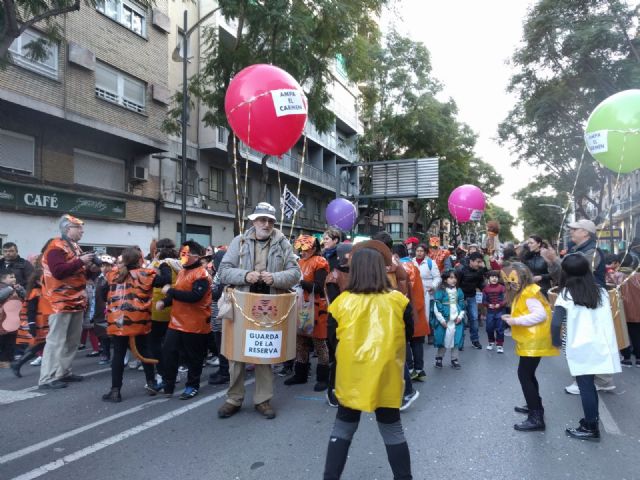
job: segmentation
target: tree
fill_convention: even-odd
[[[521,201],[521,206],[518,211],[518,215],[523,224],[523,229],[525,237],[529,235],[535,234],[555,244],[562,235],[561,229],[564,211],[568,205],[568,197],[566,193],[545,193],[551,190],[545,187],[543,178],[522,189],[516,193],[515,198]]]
[[[489,202],[484,214],[484,218],[486,221],[495,220],[499,222],[500,226],[500,230],[499,237],[501,241],[514,241],[515,239],[512,229],[516,224],[515,218],[505,209],[495,204]]]
[[[542,181],[558,192],[571,192],[575,186],[575,200],[578,215],[588,217],[584,204],[589,203],[600,211],[607,176],[603,168],[593,161],[584,148],[583,131],[588,116],[598,103],[616,92],[640,86],[640,39],[636,32],[637,10],[618,0],[603,2],[595,0],[540,0],[530,11],[524,25],[523,44],[513,55],[512,63],[518,71],[511,79],[509,91],[515,94],[519,100],[498,129],[501,142],[510,145],[517,156],[514,165],[525,162],[542,168]]]
[[[0,66],[5,65],[9,57],[9,49],[11,45],[24,31],[33,26],[39,25],[44,28],[46,38],[31,41],[25,47],[31,57],[37,60],[41,60],[47,57],[47,45],[52,42],[60,42],[62,38],[62,31],[56,18],[61,15],[80,10],[81,3],[94,9],[101,0],[65,0],[2,0],[0,4]],[[142,5],[148,7],[153,4],[153,0],[141,0]]]
[[[435,199],[422,199],[414,201],[416,213],[411,234],[416,233],[418,222],[422,221],[425,232],[436,221],[447,216],[447,199],[451,191],[460,184],[473,182],[490,195],[501,182],[501,178],[492,167],[474,156],[473,149],[477,137],[469,127],[456,120],[457,108],[453,100],[441,101],[435,97],[442,87],[431,75],[431,67],[429,53],[425,45],[390,31],[382,43],[373,43],[368,46],[370,60],[361,87],[363,95],[363,115],[365,131],[358,145],[362,162],[370,162],[408,158],[439,157],[439,197]],[[361,188],[363,194],[370,193],[370,172],[365,168]]]
[[[188,91],[202,101],[207,110],[203,117],[204,123],[209,126],[221,126],[229,128],[224,109],[224,97],[230,81],[237,72],[251,64],[268,63],[276,65],[290,73],[303,87],[307,96],[309,116],[319,131],[327,131],[334,118],[328,107],[330,100],[329,87],[331,66],[337,55],[342,54],[348,59],[347,69],[357,71],[358,45],[362,44],[360,37],[374,35],[378,28],[371,18],[378,13],[387,0],[315,0],[311,2],[304,0],[219,0],[219,9],[222,17],[238,21],[234,39],[221,37],[218,29],[207,29],[204,40],[205,56],[202,69],[191,81]],[[179,108],[173,108],[165,124],[165,129],[179,134]],[[261,183],[264,191],[268,182],[267,155],[262,160],[263,179]],[[230,165],[233,158],[233,137],[229,136],[227,152]],[[178,103],[181,99],[178,94],[175,98]]]

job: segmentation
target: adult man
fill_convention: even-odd
[[[487,270],[485,267],[483,255],[479,251],[475,251],[468,256],[468,264],[460,266],[457,272],[459,280],[459,287],[464,293],[466,309],[465,309],[467,317],[469,321],[470,337],[473,348],[478,349],[482,349],[479,339],[478,326],[478,308],[476,298],[476,294],[482,290],[484,283],[484,277]]]
[[[575,222],[569,223],[567,226],[573,246],[569,249],[569,253],[580,253],[586,256],[591,266],[596,282],[600,287],[605,288],[606,282],[606,265],[604,253],[597,247],[596,238],[596,225],[591,221],[586,219],[582,219]],[[556,282],[559,280],[561,271],[561,260],[552,249],[543,248],[540,255],[547,261],[550,275]],[[599,391],[611,391],[617,387],[613,384],[613,375],[596,375],[595,379],[596,389]],[[580,392],[577,384],[574,380],[572,384],[565,387],[567,393],[578,395]]]
[[[77,242],[82,238],[84,222],[66,213],[59,221],[61,236],[51,240],[43,254],[42,262],[43,268],[43,296],[49,303],[53,312],[49,317],[49,332],[44,350],[39,383],[39,389],[56,389],[66,387],[68,382],[81,382],[83,377],[71,373],[71,367],[81,336],[84,312],[87,304],[87,299],[85,290],[87,277],[100,270],[93,264],[94,253],[83,254]]]
[[[0,274],[7,273],[13,273],[16,279],[16,283],[24,287],[26,287],[27,282],[33,271],[33,267],[30,262],[20,257],[18,253],[18,249],[16,244],[12,242],[7,242],[2,247],[2,252],[3,256],[0,260]]]
[[[248,217],[252,222],[252,226],[244,233],[233,239],[220,265],[219,274],[221,283],[233,286],[238,290],[267,294],[278,294],[290,289],[301,280],[301,272],[290,244],[285,236],[278,230],[274,228],[276,218],[274,206],[262,201]],[[229,418],[240,410],[244,397],[245,389],[244,385],[245,363],[230,361],[230,383],[226,401],[217,412],[220,418]],[[268,419],[275,418],[276,414],[270,403],[273,393],[273,376],[270,365],[255,365],[255,385],[254,402],[256,410]]]

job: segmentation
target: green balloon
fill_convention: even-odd
[[[585,135],[585,140],[589,151],[596,160],[605,167],[617,173],[628,173],[640,168],[640,89],[633,89],[620,92],[609,97],[600,103],[591,114],[588,120]]]

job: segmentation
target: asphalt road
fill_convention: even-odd
[[[110,372],[80,351],[74,364],[75,372],[87,375],[86,380],[62,390],[43,393],[35,388],[39,368],[24,365],[22,379],[15,378],[9,370],[0,370],[0,476],[1,480],[42,478],[52,480],[89,478],[93,480],[137,479],[280,480],[321,479],[326,448],[335,413],[312,388],[312,383],[287,388],[278,376],[274,404],[279,416],[273,421],[262,419],[249,404],[253,379],[248,375],[248,394],[242,411],[230,419],[218,420],[216,410],[223,401],[225,389],[204,385],[198,397],[188,401],[146,396],[143,373],[126,369],[122,404],[106,404],[99,399],[110,387]],[[626,369],[615,377],[616,391],[600,395],[603,440],[599,443],[582,442],[565,437],[564,428],[575,425],[581,416],[580,397],[564,394],[564,386],[571,382],[564,358],[543,359],[538,374],[548,424],[546,432],[522,433],[513,430],[512,425],[525,417],[512,411],[514,406],[524,403],[516,375],[517,360],[509,337],[504,355],[467,348],[461,355],[462,370],[433,368],[434,350],[426,345],[427,381],[416,385],[422,395],[402,417],[411,452],[414,479],[640,479],[640,415],[640,368]],[[373,415],[364,415],[354,440],[343,479],[392,479]],[[214,370],[208,366],[202,377]]]

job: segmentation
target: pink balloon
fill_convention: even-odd
[[[225,112],[231,128],[241,140],[255,150],[270,155],[281,155],[288,151],[298,140],[303,132],[307,118],[307,101],[301,86],[289,73],[273,65],[257,64],[243,69],[231,80],[225,96]]]
[[[462,185],[453,190],[448,199],[448,208],[450,213],[458,222],[463,223],[471,220],[475,221],[479,221],[486,205],[484,193],[477,187],[473,185]]]

